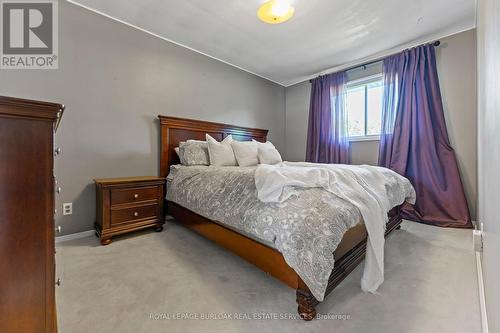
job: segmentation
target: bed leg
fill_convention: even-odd
[[[315,318],[317,313],[315,307],[315,305],[317,302],[314,297],[310,292],[297,289],[296,294],[296,299],[298,306],[298,312],[301,318],[306,321],[309,321]]]

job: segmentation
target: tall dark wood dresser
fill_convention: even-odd
[[[64,107],[59,104],[20,99],[0,96],[0,332],[11,333],[40,333],[57,331],[57,325],[55,307],[55,249],[54,241],[55,233],[54,216],[55,212],[54,201],[55,192],[53,168],[54,156],[54,134],[63,111]]]

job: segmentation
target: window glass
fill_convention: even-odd
[[[350,137],[359,136],[365,136],[365,90],[363,86],[358,86],[347,89],[347,95],[346,102],[348,122],[348,132]]]
[[[367,130],[366,135],[379,135],[381,127],[382,107],[382,97],[383,91],[382,82],[381,80],[368,84],[367,89]]]
[[[383,92],[382,79],[378,77],[373,77],[364,81],[362,80],[348,85],[346,96],[346,106],[348,122],[348,135],[352,138],[378,135],[380,134],[382,111],[382,96]]]

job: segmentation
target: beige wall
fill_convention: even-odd
[[[378,157],[379,141],[356,141],[350,142],[351,162],[353,164],[359,164],[378,165]]]
[[[285,158],[290,161],[304,161],[306,152],[307,129],[308,123],[308,116],[310,100],[310,83],[306,81],[289,87],[285,88],[285,135],[286,143],[284,157]]]
[[[243,125],[270,129],[270,139],[284,151],[284,88],[280,86],[207,57],[167,42],[64,1],[59,1],[59,39],[60,61],[58,70],[0,70],[0,94],[64,103],[67,107],[55,139],[62,148],[62,155],[56,159],[56,174],[63,190],[57,197],[56,223],[62,225],[64,234],[85,231],[93,228],[95,216],[95,192],[92,178],[151,175],[158,175],[159,141],[157,115],[161,114]],[[73,202],[73,216],[61,216],[62,202]]]
[[[445,113],[450,141],[456,152],[467,197],[472,216],[476,217],[477,183],[477,147],[477,135],[476,126],[477,122],[476,105],[476,47],[475,30],[471,30],[441,39],[441,46],[437,48],[437,58],[439,75]],[[286,105],[285,137],[287,142],[285,155],[288,160],[301,160],[305,159],[305,153],[310,91],[310,83],[306,81],[286,88],[285,92],[286,98],[285,107]],[[378,141],[368,141],[366,142],[351,142],[351,159],[353,164],[376,164],[378,159]]]
[[[455,150],[471,213],[475,220],[477,212],[477,115],[476,84],[476,30],[469,31],[441,39],[442,45],[437,50],[437,63],[445,116],[450,141],[452,146]]]
[[[478,37],[478,117],[479,121],[478,134],[478,149],[479,155],[478,164],[479,186],[479,220],[484,226],[484,251],[482,256],[485,288],[485,294],[490,332],[500,332],[500,222],[498,213],[500,201],[500,178],[499,174],[500,166],[500,3],[496,0],[479,0],[477,13]]]

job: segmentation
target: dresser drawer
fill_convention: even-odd
[[[153,200],[158,201],[158,186],[153,187],[128,188],[126,189],[116,189],[111,191],[111,205],[115,205],[120,204],[147,201]]]
[[[142,206],[122,209],[111,210],[111,225],[114,226],[122,224],[133,223],[141,220],[152,219],[157,218],[159,213],[159,207],[157,204]]]

